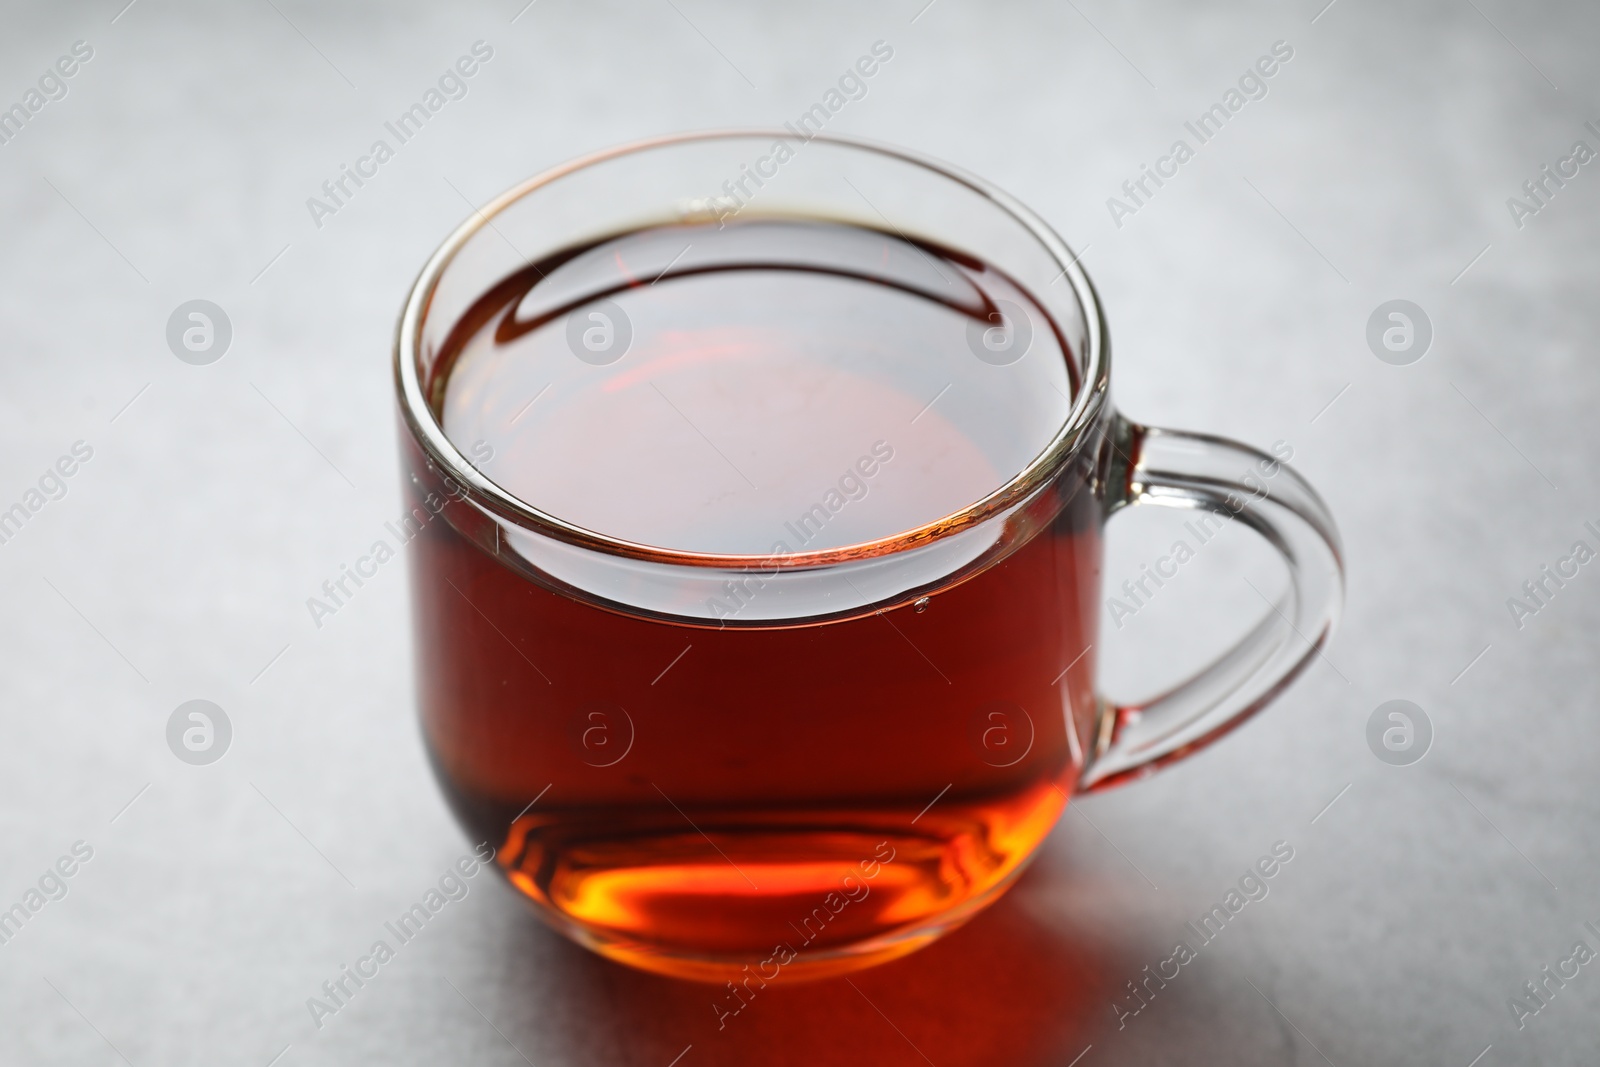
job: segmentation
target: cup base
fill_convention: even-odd
[[[953,932],[997,900],[1032,862],[1031,854],[991,888],[941,915],[937,922],[844,946],[822,950],[775,952],[763,958],[680,953],[586,929],[530,899],[537,916],[573,941],[610,960],[654,974],[721,986],[730,982],[746,988],[763,988],[770,983],[795,984],[821,980],[871,968],[917,952]]]

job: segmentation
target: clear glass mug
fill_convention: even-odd
[[[499,869],[555,928],[606,956],[663,974],[746,984],[839,973],[894,958],[931,942],[994,900],[1017,876],[1073,795],[1127,782],[1211,744],[1279,695],[1331,633],[1343,586],[1338,532],[1319,496],[1278,458],[1222,438],[1138,426],[1110,407],[1107,328],[1093,288],[1066,245],[1033,212],[982,180],[904,149],[788,130],[718,132],[660,138],[593,154],[530,179],[472,215],[428,261],[403,310],[396,341],[422,728],[444,794],[470,834],[496,847]],[[1275,611],[1191,679],[1139,706],[1116,706],[1097,696],[1095,657],[1103,525],[1121,507],[1151,504],[1207,512],[1253,529],[1284,557],[1290,579]],[[714,304],[751,336],[831,336],[806,357],[853,384],[820,415],[850,423],[846,430],[788,438],[787,391],[755,387],[751,359],[699,360],[705,337],[663,321],[729,268],[760,257],[783,259],[783,286],[865,279],[922,309],[965,285],[991,310],[967,319],[963,347],[913,344],[902,324],[865,319],[829,335],[830,315],[853,313],[856,290],[809,289],[817,304]],[[773,506],[774,545],[755,548],[715,529],[651,543],[655,515],[682,503],[651,488],[680,469],[688,429],[593,416],[598,399],[644,395],[648,386],[718,454],[771,468],[860,452],[811,509]],[[769,507],[723,472],[743,519]],[[583,465],[627,437],[609,480]],[[950,456],[970,452],[993,484],[964,480]],[[883,501],[912,501],[904,526],[884,526]],[[822,538],[835,499],[851,516]],[[693,421],[669,398],[694,395]],[[577,483],[577,495],[530,488]],[[608,357],[620,329],[632,347]]]

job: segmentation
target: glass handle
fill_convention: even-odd
[[[1102,790],[1149,774],[1220,739],[1278,696],[1327,642],[1342,603],[1344,576],[1340,540],[1333,518],[1317,493],[1279,457],[1221,437],[1140,426],[1118,416],[1109,439],[1102,486],[1108,516],[1126,505],[1153,505],[1206,511],[1244,524],[1267,540],[1283,557],[1290,577],[1287,589],[1257,625],[1226,651],[1178,686],[1139,705],[1119,706],[1103,701],[1095,750],[1080,780],[1079,791]]]

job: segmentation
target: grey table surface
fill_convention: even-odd
[[[9,0],[0,12],[0,106],[20,101],[77,41],[93,52],[0,150],[0,319],[10,340],[0,370],[0,509],[21,502],[76,441],[92,453],[0,548],[0,906],[51,896],[0,949],[0,1064],[813,1064],[1578,1064],[1600,1057],[1600,973],[1582,965],[1533,1012],[1523,986],[1600,939],[1600,807],[1595,782],[1600,564],[1589,564],[1520,620],[1507,603],[1599,526],[1600,165],[1583,165],[1533,213],[1507,203],[1581,141],[1600,150],[1600,8],[1575,2],[1303,0],[1218,5],[1142,2],[743,5],[715,0],[434,4],[147,0],[41,5]],[[1349,571],[1347,611],[1327,652],[1274,708],[1212,750],[1138,785],[1074,803],[1027,875],[1001,903],[932,949],[844,981],[773,989],[719,1032],[710,991],[604,962],[545,930],[504,886],[482,877],[335,1016],[316,1026],[305,1003],[468,848],[433,785],[415,726],[405,573],[390,567],[318,630],[304,602],[400,510],[389,355],[393,317],[421,261],[471,209],[521,178],[581,152],[656,132],[792,119],[880,38],[895,57],[831,127],[919,148],[986,175],[1039,210],[1083,256],[1107,303],[1117,350],[1114,397],[1135,419],[1291,445],[1342,524]],[[1198,561],[1151,610],[1106,631],[1101,652],[1114,684],[1145,691],[1251,614],[1237,568],[1260,565],[1247,543]],[[305,202],[479,39],[494,56],[451,104],[333,216],[314,220]],[[1295,858],[1201,956],[1121,1026],[1113,1004],[1276,841]],[[1294,56],[1156,195],[1118,219],[1107,204],[1279,40]],[[234,731],[224,759],[199,767],[175,759],[164,733],[174,708],[199,697],[224,708]],[[1392,298],[1423,307],[1435,334],[1424,358],[1401,367],[1378,360],[1365,339],[1369,315]],[[233,338],[220,362],[189,366],[168,349],[168,315],[196,297],[224,308]],[[1426,758],[1394,767],[1368,748],[1368,717],[1389,699],[1413,700],[1433,724]],[[1132,574],[1172,529],[1140,515],[1114,522],[1107,578]],[[58,883],[46,873],[77,844],[93,855]]]

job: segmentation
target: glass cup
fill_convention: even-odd
[[[1125,783],[1211,744],[1278,696],[1328,638],[1342,598],[1337,529],[1319,496],[1278,457],[1218,437],[1145,427],[1119,416],[1108,402],[1109,350],[1101,305],[1073,254],[1035,214],[987,182],[914,153],[857,140],[784,131],[723,131],[661,138],[596,153],[530,179],[473,214],[430,259],[408,297],[397,332],[395,367],[402,422],[420,707],[425,740],[445,796],[470,835],[495,847],[499,869],[553,927],[610,958],[673,976],[751,984],[865,968],[928,944],[994,900],[1018,875],[1073,795]],[[774,545],[757,550],[639,536],[669,503],[639,471],[676,472],[689,429],[647,431],[641,423],[570,416],[578,397],[656,392],[713,450],[726,435],[783,432],[770,392],[733,389],[741,364],[694,361],[619,311],[615,299],[710,276],[704,251],[669,262],[660,241],[646,275],[585,290],[572,252],[645,230],[759,256],[767,242],[844,230],[896,248],[905,273],[985,270],[1018,293],[967,325],[968,356],[932,355],[892,332],[850,352],[857,442],[828,432],[785,442],[787,463],[846,454],[840,477],[811,509],[773,510]],[[1188,509],[1202,525],[1239,521],[1282,554],[1290,581],[1265,619],[1187,681],[1135,707],[1097,696],[1095,654],[1104,523],[1129,504]],[[545,290],[560,293],[525,364],[549,380],[543,390],[497,396],[493,376],[453,385],[467,337]],[[533,440],[563,420],[609,447],[625,431],[634,461],[555,503],[518,490],[531,464],[551,478],[589,462],[584,447],[530,449],[513,471],[503,442]],[[858,538],[812,536],[840,503],[867,517],[889,484],[953,504]],[[513,435],[495,444],[445,432],[452,389],[469,393]],[[972,445],[997,473],[975,492],[950,463],[921,462],[935,432]],[[826,330],[828,317],[806,310],[740,326],[777,335]],[[692,421],[669,398],[692,384],[701,389]],[[762,501],[725,472],[731,499]]]

